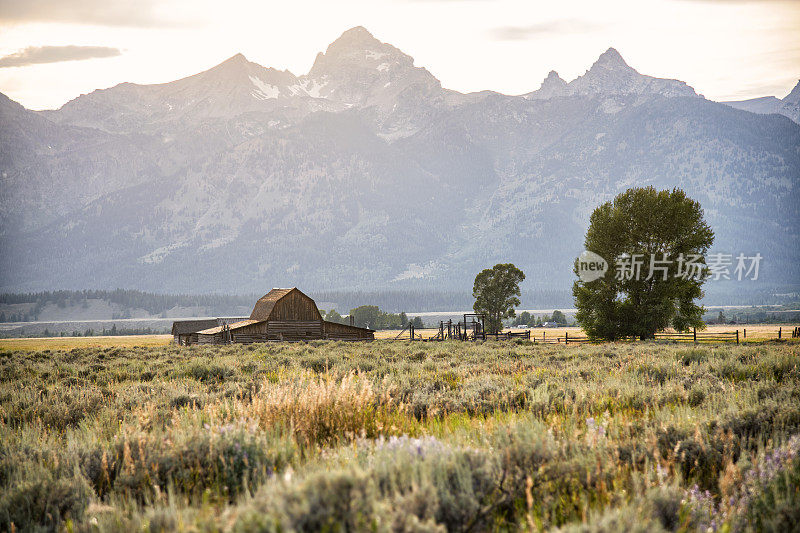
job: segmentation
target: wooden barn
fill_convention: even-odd
[[[374,340],[374,330],[324,321],[313,299],[309,297],[296,288],[275,288],[257,301],[249,319],[205,329],[197,332],[197,343],[205,344],[247,343],[273,341],[300,341],[320,339],[343,340]]]

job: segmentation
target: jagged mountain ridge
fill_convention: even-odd
[[[677,80],[664,79],[640,74],[628,65],[616,49],[610,48],[605,51],[585,74],[568,83],[561,79],[555,71],[551,71],[538,90],[524,96],[531,99],[573,96],[620,95],[636,95],[656,94],[667,97],[697,97],[696,92],[684,82]]]
[[[598,203],[633,185],[682,186],[705,206],[722,250],[770,253],[765,274],[780,283],[797,280],[799,127],[782,117],[754,115],[705,100],[684,83],[639,75],[611,48],[583,76],[568,83],[550,74],[551,95],[506,96],[488,91],[466,95],[445,89],[427,70],[414,66],[413,59],[358,27],[347,32],[318,57],[309,73],[301,76],[262,67],[238,55],[205,72],[174,82],[150,86],[121,85],[80,97],[55,111],[33,113],[13,103],[0,103],[15,119],[0,123],[0,161],[3,181],[2,286],[7,289],[117,287],[178,291],[259,291],[263,286],[300,285],[313,288],[430,286],[462,289],[480,268],[498,261],[513,261],[528,272],[531,286],[567,286],[572,277],[571,260],[580,249],[589,213]],[[14,143],[40,128],[50,132],[23,145]],[[41,183],[38,194],[29,194],[27,182]]]

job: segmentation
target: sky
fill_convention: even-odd
[[[785,97],[800,78],[800,0],[289,0],[252,2],[240,0],[0,0],[0,91],[31,109],[53,109],[82,94],[124,82],[160,84],[203,71],[238,53],[262,65],[304,75],[318,53],[350,27],[363,25],[378,39],[398,47],[442,81],[444,87],[464,92],[489,89],[507,94],[521,94],[537,89],[550,70],[556,70],[567,82],[584,73],[604,50],[614,46],[631,66],[644,74],[683,80],[709,99],[725,101],[771,95]]]

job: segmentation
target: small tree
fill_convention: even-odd
[[[380,312],[378,306],[374,306],[364,305],[351,310],[349,315],[353,316],[354,325],[361,327],[371,328],[375,329],[378,325],[378,319]]]
[[[612,340],[629,336],[652,338],[655,333],[671,325],[678,331],[685,331],[692,327],[702,327],[703,308],[694,302],[703,295],[701,288],[708,275],[703,258],[714,241],[714,233],[705,221],[700,204],[688,197],[682,190],[660,191],[649,187],[631,189],[595,209],[591,217],[585,240],[585,248],[603,258],[611,266],[600,278],[589,281],[578,280],[572,285],[577,309],[576,319],[590,337]],[[616,263],[633,265],[634,256],[640,258],[639,273],[615,269]],[[694,258],[699,275],[686,275],[686,266],[680,259]],[[579,265],[577,260],[574,268],[577,275]]]
[[[415,316],[411,322],[411,323],[415,329],[422,329],[424,328],[424,324],[421,318],[422,317],[417,316],[416,317]]]
[[[331,309],[327,314],[324,319],[329,322],[344,324],[347,322],[335,309]]]
[[[487,317],[486,328],[489,333],[494,333],[500,331],[503,319],[515,316],[514,308],[520,305],[519,297],[521,293],[519,285],[525,278],[524,273],[513,264],[498,264],[491,268],[481,271],[475,278],[473,289],[473,296],[476,300],[473,307],[476,313],[484,313]]]
[[[567,321],[566,317],[562,312],[558,310],[554,310],[553,314],[552,315],[552,321],[560,325],[566,325]]]

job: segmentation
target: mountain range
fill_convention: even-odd
[[[552,71],[537,90],[517,97],[490,91],[465,94],[450,90],[401,51],[358,27],[348,30],[317,57],[310,71],[302,76],[257,65],[238,54],[211,69],[177,81],[153,85],[122,84],[80,96],[56,110],[30,111],[0,93],[0,290],[12,291],[64,288],[126,288],[171,292],[263,292],[264,287],[297,285],[311,290],[428,288],[464,290],[478,271],[499,262],[513,262],[527,273],[527,288],[567,288],[573,278],[572,261],[580,251],[593,208],[631,186],[680,187],[702,204],[717,236],[714,251],[763,255],[760,283],[800,286],[800,125],[796,122],[800,84],[776,107],[709,101],[684,82],[639,74],[611,47],[583,75],[568,83]]]

